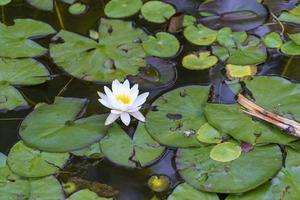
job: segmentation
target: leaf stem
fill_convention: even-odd
[[[57,3],[57,0],[54,1],[54,2],[56,14],[57,14],[58,20],[61,28],[64,29],[65,29],[65,28],[64,24],[63,19],[60,8],[59,3]]]
[[[270,12],[271,16],[277,21],[281,28],[281,35],[283,35],[285,31],[285,27],[284,26],[277,16],[272,12]]]
[[[71,83],[74,79],[74,77],[72,77],[66,84],[59,92],[57,96],[60,96],[66,89]]]
[[[294,57],[292,55],[288,60],[285,66],[284,67],[283,72],[282,70],[281,76],[285,76],[289,68],[290,64],[291,64]]]

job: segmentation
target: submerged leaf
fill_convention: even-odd
[[[184,57],[182,63],[183,67],[184,67],[191,70],[202,70],[207,69],[213,66],[218,62],[218,58],[216,56],[212,56],[211,57],[210,52],[199,52],[199,55],[191,54]]]
[[[105,7],[104,11],[106,16],[113,18],[121,18],[128,17],[135,14],[139,11],[143,4],[141,0],[110,0],[105,6]]]
[[[142,6],[141,11],[141,12],[145,19],[151,22],[156,23],[163,23],[167,21],[170,17],[176,13],[176,10],[170,5],[166,3],[159,1],[148,1]]]
[[[71,5],[68,10],[70,14],[77,15],[79,15],[85,12],[87,8],[88,7],[84,4],[80,3],[76,3],[72,5]]]

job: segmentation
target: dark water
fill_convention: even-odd
[[[175,150],[168,150],[160,161],[148,168],[144,169],[129,169],[115,165],[107,160],[95,165],[89,161],[77,161],[86,165],[87,171],[81,175],[87,179],[93,181],[98,181],[112,186],[121,192],[117,199],[124,200],[148,200],[154,195],[147,186],[147,179],[153,174],[164,174],[170,176],[173,187],[181,181],[174,167],[174,154]],[[19,88],[27,98],[33,107],[37,102],[44,102],[51,103],[56,95],[62,92],[60,96],[71,97],[87,98],[91,101],[87,110],[87,115],[98,113],[102,113],[108,111],[102,109],[97,100],[97,96],[96,91],[102,90],[103,85],[82,81],[77,79],[73,79],[55,66],[48,54],[38,58],[50,71],[56,77],[42,85]],[[223,67],[220,65],[214,69],[202,71],[195,71],[185,70],[178,61],[181,61],[183,55],[194,50],[199,50],[199,48],[187,44],[173,61],[177,62],[178,78],[173,88],[190,84],[203,84],[201,85],[215,84],[216,92],[216,101],[226,101],[226,91],[222,91],[222,87],[218,87],[225,75],[217,69]],[[62,15],[64,29],[84,35],[88,36],[89,30],[93,29],[97,30],[99,18],[103,16],[103,8],[106,1],[96,0],[85,1],[89,6],[88,12],[79,16],[75,16],[68,14],[67,7],[62,4],[58,4]],[[46,12],[38,10],[19,0],[6,6],[2,11],[1,21],[7,24],[12,24],[14,18],[31,18],[43,21],[52,25],[56,30],[60,30],[62,25],[59,22],[56,12]],[[259,75],[280,75],[296,81],[300,81],[300,59],[295,57],[293,58],[288,58],[275,52],[270,52],[268,61],[259,67]],[[18,129],[22,119],[33,110],[29,108],[21,111],[13,111],[5,113],[0,113],[0,151],[7,154],[10,148],[20,139],[18,135]],[[143,27],[148,33],[154,33],[164,28],[163,27],[151,26],[137,16],[134,19],[139,27]],[[38,41],[47,47],[51,37]],[[179,33],[178,37],[182,39],[180,43],[185,44],[183,37]],[[219,99],[217,94],[225,95],[225,98]],[[60,91],[69,83],[65,91]],[[156,94],[165,91],[158,91]],[[151,98],[156,98],[154,94]]]

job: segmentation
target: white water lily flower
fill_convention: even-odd
[[[135,84],[131,89],[128,79],[123,84],[116,80],[112,82],[112,90],[105,86],[104,88],[105,94],[98,92],[98,94],[100,97],[99,102],[106,107],[111,109],[111,112],[106,120],[105,125],[108,125],[112,123],[120,117],[122,122],[127,126],[130,124],[131,118],[130,116],[132,116],[140,121],[144,122],[145,118],[140,111],[142,104],[144,104],[149,94],[149,92],[144,93],[140,95],[139,94],[138,84]]]

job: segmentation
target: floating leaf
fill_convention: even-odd
[[[176,37],[171,34],[164,32],[159,32],[154,36],[149,36],[149,38],[143,42],[143,47],[146,52],[152,56],[162,57],[162,58],[174,56],[178,51],[180,47],[180,45]]]
[[[147,132],[143,125],[139,125],[132,140],[118,125],[113,127],[109,130],[109,134],[100,141],[101,150],[108,159],[117,164],[126,166],[131,167],[144,167],[150,164],[161,156],[165,149],[165,148],[160,146],[160,144],[153,140]]]
[[[240,43],[244,42],[247,38],[248,37],[246,32],[232,32],[231,28],[227,27],[225,27],[218,31],[217,40],[219,44],[227,48],[231,48],[236,46],[236,42]]]
[[[240,157],[242,150],[240,146],[235,143],[231,142],[223,142],[225,143],[218,144],[211,149],[210,154],[210,158],[216,161],[223,162],[229,162],[235,160]]]
[[[222,135],[213,127],[208,123],[206,123],[202,125],[197,132],[197,139],[202,142],[205,143],[212,143],[212,144],[216,143],[220,143],[222,140]]]
[[[238,193],[248,191],[266,182],[280,170],[282,163],[282,156],[280,148],[275,145],[268,145],[266,146],[256,146],[252,151],[245,153],[244,151],[239,158],[230,162],[225,162],[225,163],[212,160],[209,155],[213,147],[213,146],[199,148],[179,149],[176,158],[176,164],[178,171],[183,179],[188,183],[197,189],[210,192],[229,193]]]
[[[211,13],[212,16],[205,17],[200,19],[200,22],[209,27],[215,29],[219,29],[225,27],[231,27],[235,31],[245,31],[256,28],[264,23],[267,18],[268,14],[266,8],[255,0],[247,0],[247,4],[243,1],[237,0],[215,0],[213,1],[207,1],[200,5],[198,11],[202,12]]]
[[[0,6],[3,6],[8,4],[13,0],[0,0]]]
[[[95,193],[87,189],[83,189],[85,190],[81,190],[73,194],[68,198],[66,199],[69,200],[114,200],[111,198],[97,197],[99,196]]]
[[[83,80],[93,81],[108,82],[117,79],[121,80],[125,78],[125,76],[129,74],[134,75],[138,73],[138,69],[146,65],[143,59],[146,55],[139,41],[146,38],[146,34],[141,29],[133,28],[132,23],[118,20],[101,19],[99,30],[99,43],[93,40],[74,33],[62,30],[56,37],[62,39],[65,43],[53,44],[50,45],[50,53],[56,64],[72,75]]]
[[[34,85],[39,84],[44,82],[48,79],[49,73],[45,67],[40,63],[32,59],[8,59],[2,58],[0,61],[0,109],[12,110],[22,106],[28,106],[27,102],[25,101],[23,97],[17,89],[12,86],[16,85]]]
[[[241,195],[231,195],[226,198],[226,200],[239,200],[270,199],[297,200],[300,194],[299,187],[300,170],[299,165],[300,164],[299,160],[300,154],[290,149],[287,149],[287,157],[286,166],[282,168],[280,172],[272,180],[260,187],[256,189]],[[289,163],[290,159],[293,163]]]
[[[192,43],[198,45],[207,46],[213,43],[217,38],[217,32],[204,26],[200,24],[196,25],[198,26],[192,25],[191,25],[185,28],[184,31],[184,35],[187,40]]]
[[[76,3],[72,5],[71,5],[68,10],[70,14],[77,15],[79,15],[85,12],[87,8],[88,7],[84,4],[80,3]]]
[[[219,200],[219,196],[218,198],[217,194],[204,192],[197,190],[192,187],[186,183],[181,183],[183,184],[178,185],[168,197],[167,200],[197,200],[195,199],[204,200]]]
[[[199,86],[187,86],[189,87],[184,87],[173,90],[165,94],[160,97],[152,104],[152,108],[149,112],[146,117],[146,126],[147,130],[152,137],[157,141],[162,144],[175,147],[183,147],[202,146],[202,144],[198,141],[196,137],[196,133],[200,126],[206,123],[206,120],[203,114],[203,108],[208,98],[209,87]]]
[[[194,16],[190,15],[184,15],[184,18],[182,26],[185,27],[193,25],[196,23],[196,18]]]
[[[290,10],[295,7],[295,6],[298,2],[298,0],[288,0],[290,1],[282,0],[263,0],[263,4],[267,6],[269,10],[271,10],[275,15],[279,15],[282,11]]]
[[[106,16],[113,18],[121,18],[128,17],[135,14],[139,11],[143,4],[141,0],[110,0],[106,5],[104,11]]]
[[[298,45],[293,41],[290,41],[286,42],[286,43],[282,45],[281,50],[284,54],[293,56],[300,55],[300,45]]]
[[[90,159],[100,159],[104,157],[104,156],[100,148],[100,144],[101,143],[97,142],[88,147],[80,150],[70,152],[73,154],[77,156],[86,157]]]
[[[300,45],[300,33],[297,33],[293,34],[289,34],[289,38],[298,45]]]
[[[183,67],[184,67],[191,70],[202,70],[207,69],[213,66],[218,62],[218,58],[215,56],[211,56],[209,51],[205,52],[199,52],[199,55],[191,54],[184,57],[182,63]]]
[[[257,66],[251,65],[237,65],[227,64],[226,67],[226,73],[227,77],[231,80],[237,80],[235,79],[242,80],[249,77],[254,76],[257,72]]]
[[[208,104],[205,110],[205,115],[209,123],[222,133],[225,133],[230,135],[236,139],[244,141],[251,144],[258,143],[263,143],[267,142],[272,143],[286,144],[292,141],[296,140],[296,138],[287,134],[282,132],[281,130],[262,121],[257,120],[248,115],[243,113],[240,106],[235,104],[230,105],[214,104]],[[299,104],[299,94],[300,88],[299,84],[295,84],[283,78],[275,77],[262,77],[254,77],[253,80],[245,81],[246,86],[251,92],[255,100],[255,103],[267,110],[291,119],[300,121],[300,109],[297,105]],[[271,92],[265,92],[267,91],[273,91]]]
[[[31,19],[14,19],[14,25],[10,26],[7,26],[1,23],[0,24],[0,57],[15,58],[34,57],[42,55],[46,53],[47,49],[41,46],[28,38],[30,38],[48,35],[56,32],[51,26],[43,22],[38,21]]]
[[[26,145],[41,150],[51,152],[66,152],[81,149],[90,145],[101,139],[106,133],[106,128],[104,123],[106,116],[102,115],[95,115],[85,118],[78,119],[78,115],[85,109],[87,102],[85,99],[69,98],[65,98],[57,97],[54,103],[50,105],[43,103],[37,105],[33,112],[28,115],[22,123],[19,132]]]
[[[148,1],[142,6],[141,11],[142,14],[146,20],[155,23],[163,23],[165,22],[172,16],[176,13],[176,10],[170,5],[166,3],[159,1]]]
[[[52,11],[54,7],[54,0],[26,0],[30,5],[36,8],[47,11]],[[76,0],[59,0],[62,2],[69,4],[73,4]]]
[[[295,6],[292,10],[291,10],[287,12],[287,11],[282,12],[280,16],[279,15],[279,20],[285,22],[295,23],[300,24],[300,5]]]
[[[65,164],[69,158],[69,153],[56,153],[40,152],[39,150],[35,150],[25,146],[23,142],[19,142],[12,147],[8,156],[8,164],[11,170],[18,175],[24,177],[28,177],[33,178],[47,176],[55,173],[59,171]]]
[[[267,46],[265,47],[272,48],[280,48],[282,46],[283,42],[280,36],[277,32],[273,32],[269,33],[263,37],[263,43]]]

